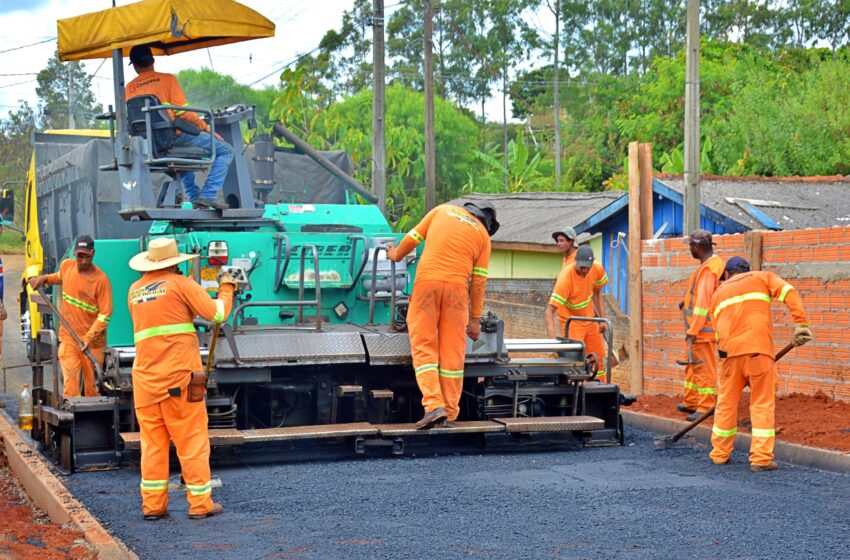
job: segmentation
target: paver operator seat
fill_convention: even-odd
[[[145,162],[151,171],[159,171],[168,175],[173,179],[163,184],[157,198],[157,208],[162,206],[170,186],[174,185],[175,192],[184,173],[190,171],[203,171],[209,168],[215,159],[214,141],[212,151],[193,146],[176,146],[175,141],[178,132],[196,136],[202,131],[185,119],[173,118],[169,110],[171,106],[163,105],[155,95],[141,95],[127,101],[128,128],[130,136],[138,136],[146,139],[147,155]],[[208,114],[212,123],[211,112],[198,109],[182,109]]]

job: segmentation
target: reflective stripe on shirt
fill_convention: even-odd
[[[178,324],[164,325],[153,327],[134,333],[134,343],[137,343],[145,339],[156,336],[175,334],[195,334],[195,326],[191,323],[180,323]]]

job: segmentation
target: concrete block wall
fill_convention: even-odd
[[[815,340],[804,347],[794,349],[778,363],[779,379],[777,392],[814,394],[820,391],[835,399],[850,400],[850,227],[831,228],[774,232],[758,232],[762,248],[762,269],[775,272],[794,285],[801,295],[811,323]],[[645,391],[651,393],[680,394],[682,389],[683,368],[674,363],[685,355],[683,318],[677,306],[687,288],[687,278],[697,265],[682,240],[677,238],[644,241],[642,261],[643,283],[642,290],[644,359],[643,370]],[[792,339],[793,324],[784,304],[774,302],[774,338],[777,351]],[[735,255],[744,256],[744,234],[715,236],[716,253],[725,259]]]

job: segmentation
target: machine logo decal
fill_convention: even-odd
[[[160,296],[166,294],[167,290],[163,285],[167,282],[163,281],[158,281],[132,291],[130,297],[132,303],[137,304],[156,300]]]

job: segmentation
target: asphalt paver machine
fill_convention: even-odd
[[[270,139],[245,145],[246,130],[254,126],[253,108],[240,106],[214,111],[195,108],[236,153],[222,191],[228,210],[186,208],[178,196],[181,172],[208,170],[215,153],[161,149],[158,136],[172,133],[160,107],[149,103],[129,111],[124,97],[123,58],[135,44],[149,44],[157,56],[274,35],[274,25],[263,16],[235,2],[150,0],[59,21],[59,54],[62,59],[112,58],[115,81],[115,104],[104,117],[111,130],[37,134],[26,199],[27,266],[24,279],[57,268],[77,234],[92,234],[96,240],[95,262],[111,279],[115,309],[108,328],[106,357],[98,383],[101,397],[63,398],[55,319],[39,295],[22,286],[22,329],[32,361],[36,416],[33,434],[66,470],[117,467],[140,447],[132,397],[133,330],[126,304],[129,285],[139,276],[126,263],[155,237],[174,237],[181,251],[199,255],[180,269],[214,294],[216,273],[226,266],[241,284],[233,309],[216,342],[207,400],[211,441],[220,459],[257,452],[281,461],[303,449],[404,454],[406,445],[449,440],[477,448],[491,446],[614,445],[623,443],[620,405],[629,401],[614,384],[593,381],[601,357],[586,354],[582,343],[566,339],[505,339],[503,322],[491,313],[482,319],[481,339],[468,342],[461,416],[455,427],[418,431],[413,424],[423,413],[412,367],[405,318],[416,269],[417,255],[395,264],[386,258],[385,245],[401,240],[375,204],[375,196],[349,176],[351,160],[341,153],[318,153],[279,124],[274,130],[296,148],[277,148]],[[208,358],[213,325],[195,320],[202,357]],[[61,286],[55,286],[51,298],[59,299]]]

